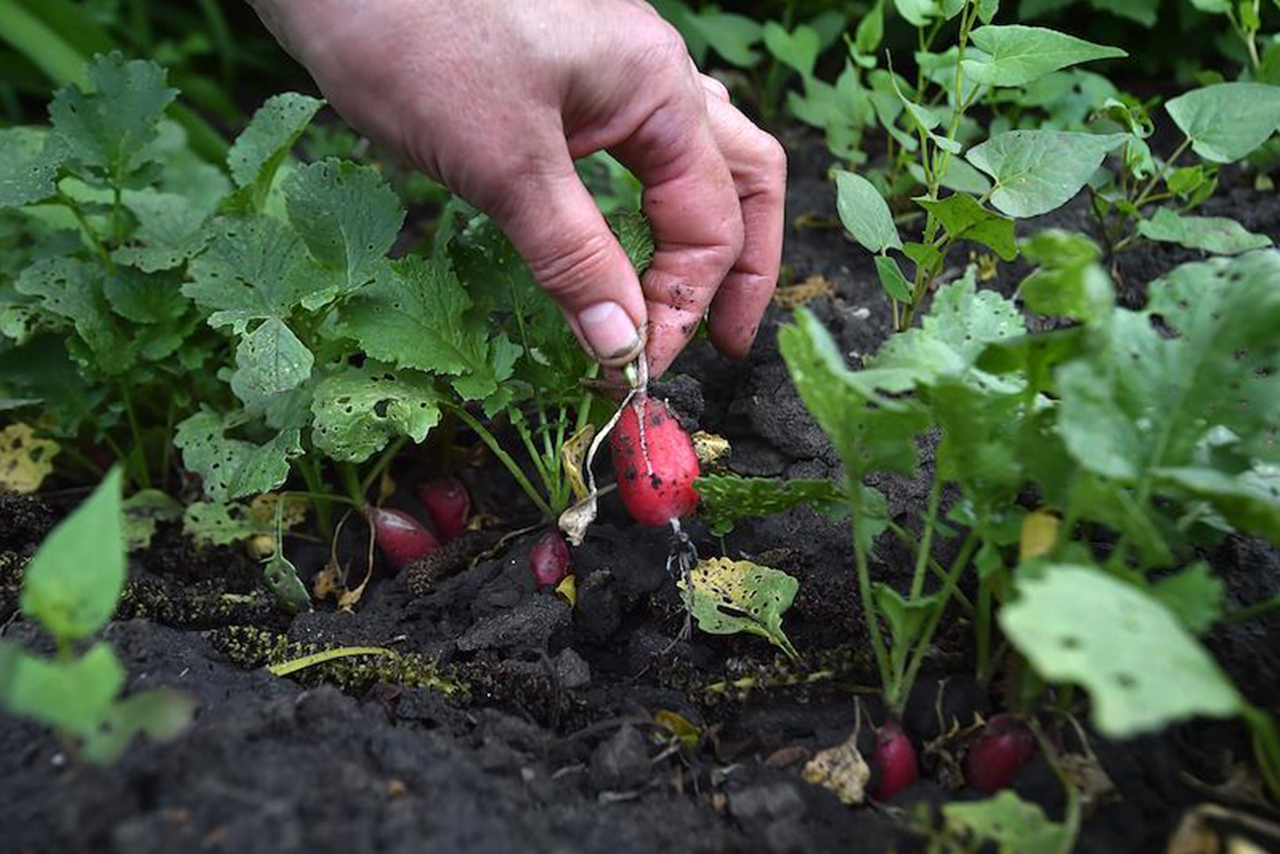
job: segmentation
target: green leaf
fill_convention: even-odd
[[[837,170],[835,174],[837,186],[837,208],[841,221],[854,239],[875,255],[891,248],[902,249],[902,244],[888,204],[869,180],[850,172]]]
[[[157,191],[149,188],[139,191],[126,191],[123,195],[123,203],[137,218],[138,226],[127,245],[117,248],[112,254],[112,259],[121,264],[134,266],[145,272],[155,272],[180,266],[201,250],[208,235],[204,228],[208,213],[184,195]]]
[[[283,184],[290,220],[316,260],[326,267],[335,270],[343,277],[342,293],[350,293],[372,280],[400,231],[405,213],[396,194],[373,168],[331,158],[297,169]]]
[[[325,101],[294,93],[281,93],[268,98],[254,114],[250,122],[236,139],[228,152],[227,163],[236,185],[242,188],[252,185],[251,192],[259,209],[274,179],[277,169],[319,109],[324,105]]]
[[[249,510],[244,504],[229,504],[221,502],[194,502],[188,506],[182,515],[184,533],[190,536],[199,545],[226,545],[243,541],[260,534],[271,534],[272,530],[251,515]]]
[[[1280,477],[1267,478],[1252,472],[1233,476],[1212,468],[1196,467],[1175,468],[1155,468],[1152,472],[1160,492],[1180,493],[1209,502],[1237,529],[1280,543]]]
[[[762,34],[765,45],[769,52],[780,61],[799,72],[804,77],[811,77],[821,47],[819,34],[811,27],[802,23],[789,33],[779,24],[773,21],[767,21],[763,27]]]
[[[331,458],[339,461],[362,462],[383,448],[392,437],[406,436],[418,443],[422,442],[441,417],[438,392],[431,377],[408,369],[397,369],[368,360],[363,366],[347,368],[322,380],[316,389],[312,408],[315,415],[312,440],[317,449]]]
[[[336,291],[337,283],[310,258],[301,239],[283,223],[270,217],[259,215],[247,217],[222,217],[211,223],[209,244],[206,250],[192,261],[189,268],[190,281],[183,285],[183,293],[207,309],[213,310],[208,322],[214,327],[230,326],[236,334],[243,334],[249,322],[273,318],[284,319],[299,305],[312,308],[325,304]]]
[[[688,17],[689,25],[703,37],[712,49],[728,62],[743,68],[752,68],[759,62],[761,55],[754,47],[762,38],[762,26],[747,16],[723,12],[712,5]]]
[[[935,17],[941,15],[938,0],[894,0],[894,4],[898,12],[907,22],[916,27],[924,27]]]
[[[1242,159],[1262,145],[1280,126],[1280,87],[1251,82],[1228,82],[1200,88],[1168,101],[1165,108],[1177,125],[1192,142],[1192,149],[1204,159],[1219,163],[1231,163]]]
[[[188,695],[169,688],[160,688],[134,694],[123,700],[108,705],[97,727],[86,735],[82,754],[87,761],[102,765],[111,764],[119,758],[137,735],[143,734],[156,741],[162,742],[174,739],[188,728],[193,718],[196,706],[195,700]]]
[[[1164,605],[1141,590],[1087,565],[1050,565],[1039,578],[1019,578],[1019,598],[1002,609],[998,618],[1004,633],[1045,679],[1082,684],[1090,693],[1093,703],[1093,723],[1103,736],[1118,739],[1154,731],[1169,724],[1198,715],[1224,717],[1240,713],[1244,701],[1205,650]]]
[[[471,298],[458,280],[447,258],[425,259],[412,255],[394,263],[387,272],[353,296],[343,311],[342,328],[359,342],[371,357],[396,366],[450,375],[455,389],[466,399],[483,399],[496,392],[500,384],[510,377],[520,350],[502,334],[490,339],[485,321],[470,314]]]
[[[1141,221],[1137,228],[1143,236],[1155,241],[1176,243],[1185,247],[1223,255],[1235,255],[1272,245],[1272,240],[1268,236],[1250,232],[1234,219],[1223,217],[1183,216],[1168,208],[1160,208],[1151,219]]]
[[[793,601],[798,588],[797,580],[782,571],[746,562],[719,558],[700,561],[690,576],[692,591],[692,615],[702,632],[723,635],[745,632],[764,637],[794,660],[799,657],[782,628],[782,617]],[[687,589],[683,578],[677,582],[682,590]]]
[[[875,6],[862,17],[855,31],[854,45],[858,54],[866,56],[874,55],[878,50],[883,39],[884,31],[884,6],[885,0],[876,0]]]
[[[10,714],[22,716],[82,737],[91,735],[99,726],[104,714],[125,684],[125,672],[108,643],[100,642],[95,644],[81,657],[68,661],[53,662],[31,654],[12,642],[0,642],[0,705]]]
[[[955,240],[966,240],[991,248],[1002,260],[1012,261],[1018,253],[1013,220],[989,210],[970,195],[958,193],[941,200],[933,200],[923,197],[914,199],[940,222],[947,234]]]
[[[157,125],[165,110],[178,93],[166,85],[166,72],[159,65],[143,60],[126,61],[119,52],[95,58],[88,66],[87,73],[92,83],[92,92],[86,92],[74,83],[58,91],[49,107],[53,131],[65,142],[70,160],[98,172],[113,185],[122,186],[126,177],[154,158],[152,145],[157,135]]]
[[[124,516],[124,535],[129,553],[149,547],[157,525],[161,521],[176,521],[182,517],[184,507],[176,500],[159,489],[144,489],[135,493],[123,502],[122,509]]]
[[[1179,618],[1189,631],[1198,635],[1204,634],[1221,618],[1226,587],[1222,579],[1215,575],[1206,563],[1202,560],[1152,584],[1151,593]]]
[[[72,321],[77,333],[92,355],[73,354],[78,360],[107,375],[121,373],[133,364],[135,355],[128,338],[117,323],[103,292],[103,268],[97,264],[68,257],[56,257],[37,261],[26,268],[14,285],[19,293],[40,297],[42,310]]]
[[[1038,805],[1021,800],[1014,792],[1004,789],[991,799],[974,802],[951,802],[941,808],[947,828],[954,834],[971,837],[975,843],[992,843],[999,854],[1069,854],[1074,845],[1073,833],[1068,826],[1050,821]]]
[[[264,579],[267,585],[283,606],[294,614],[312,610],[312,603],[307,588],[299,578],[296,568],[278,549],[263,565]]]
[[[0,130],[0,207],[18,207],[47,199],[55,193],[54,181],[66,146],[59,139],[30,128],[15,127]]]
[[[115,467],[106,477],[90,497],[47,536],[26,568],[21,600],[22,610],[26,618],[36,620],[48,631],[61,641],[76,641],[89,636],[106,624],[113,614],[124,584],[126,569],[121,490],[122,476],[120,469]]]
[[[872,595],[877,613],[881,615],[890,630],[891,644],[895,657],[904,656],[919,637],[927,621],[937,610],[939,602],[936,596],[925,596],[909,601],[905,599],[893,588],[881,582],[874,582]]]
[[[793,382],[809,412],[830,438],[844,461],[850,479],[859,480],[870,471],[883,470],[911,473],[916,465],[915,447],[910,438],[926,426],[927,420],[914,401],[883,395],[881,388],[901,387],[901,378],[892,371],[849,371],[833,338],[812,313],[804,308],[795,313],[796,323],[779,329],[779,345]]]
[[[236,352],[236,369],[229,380],[232,390],[251,412],[261,411],[276,399],[301,385],[310,378],[314,362],[314,356],[285,323],[277,318],[269,318],[240,340]]]
[[[1021,283],[1019,291],[1028,308],[1043,315],[1060,315],[1086,321],[1108,316],[1114,304],[1114,291],[1109,277],[1100,264],[1101,251],[1090,239],[1081,234],[1052,229],[1046,229],[1038,232],[1023,245],[1024,257],[1041,266]]]
[[[217,502],[270,491],[280,486],[288,477],[290,460],[302,453],[299,429],[283,430],[265,444],[258,445],[242,439],[227,437],[227,433],[238,426],[243,416],[239,413],[221,414],[203,411],[189,417],[177,425],[173,445],[182,450],[184,466],[201,477],[205,495]]]
[[[895,260],[887,255],[876,255],[874,260],[880,282],[886,293],[892,298],[900,302],[908,303],[912,300],[913,287],[902,272]]]
[[[1130,483],[1154,468],[1179,468],[1197,464],[1198,448],[1211,431],[1226,427],[1243,453],[1273,460],[1278,455],[1267,438],[1274,424],[1280,423],[1280,374],[1274,370],[1280,351],[1280,340],[1274,333],[1280,326],[1280,253],[1261,251],[1234,258],[1186,264],[1149,286],[1149,307],[1140,314],[1119,309],[1094,333],[1096,345],[1090,356],[1062,367],[1057,374],[1061,404],[1059,429],[1076,462],[1089,470]],[[1177,337],[1164,337],[1153,324],[1155,317]]]
[[[1044,130],[1017,130],[995,135],[985,142],[969,150],[965,156],[976,167],[995,179],[995,189],[991,197],[992,204],[1003,213],[1016,218],[1036,216],[1058,208],[1076,195],[1094,174],[1107,154],[1129,139],[1127,134],[1096,135],[1085,133]]]
[[[733,530],[735,522],[741,519],[780,513],[800,505],[824,505],[843,504],[845,500],[844,492],[829,480],[792,479],[786,480],[762,477],[745,477],[735,474],[714,474],[700,477],[695,481],[695,488],[700,496],[699,513],[714,536],[722,536]]]
[[[652,226],[644,213],[638,210],[619,210],[610,215],[606,220],[630,261],[638,276],[642,276],[651,263],[655,248]]]
[[[1019,25],[983,26],[972,31],[969,38],[979,51],[966,57],[962,64],[965,75],[975,83],[992,86],[1023,86],[1047,74],[1072,65],[1099,60],[1127,57],[1127,51],[1092,43],[1051,29]]]

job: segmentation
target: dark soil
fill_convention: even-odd
[[[763,639],[700,635],[678,642],[684,614],[666,568],[667,534],[632,526],[612,495],[585,544],[573,553],[578,607],[534,586],[526,563],[535,532],[418,596],[403,576],[377,575],[353,615],[323,609],[292,618],[276,609],[261,588],[257,566],[236,548],[198,552],[177,531],[162,529],[153,548],[137,560],[121,617],[104,632],[130,671],[129,688],[177,686],[200,701],[195,725],[171,745],[136,742],[118,765],[104,770],[80,765],[49,732],[27,722],[0,718],[0,852],[146,852],[581,851],[585,852],[914,850],[932,805],[979,794],[947,786],[948,755],[926,752],[922,781],[888,804],[852,808],[799,774],[815,751],[844,742],[854,729],[856,697],[873,719],[879,712],[865,688],[875,682],[856,601],[847,527],[803,508],[739,526],[724,542],[725,554],[756,559],[794,574],[802,586],[785,629],[822,679],[798,685],[805,669],[786,665]],[[1162,851],[1186,811],[1207,800],[1251,812],[1248,786],[1227,782],[1250,758],[1248,742],[1235,724],[1197,722],[1125,744],[1089,741],[1115,790],[1090,804],[1078,851]],[[731,363],[698,344],[680,360],[665,390],[683,415],[733,442],[729,468],[744,474],[820,477],[838,474],[838,460],[792,388],[777,352],[775,328],[790,313],[774,306],[746,363]],[[852,360],[874,351],[890,327],[889,311],[869,259],[832,228],[790,230],[785,258],[796,281],[818,274],[835,284],[835,296],[810,303]],[[906,725],[920,744],[1001,705],[966,678],[969,629],[959,618],[947,631],[908,711]],[[0,496],[0,620],[6,638],[43,648],[44,642],[12,613],[22,563],[58,514],[37,500]],[[1280,640],[1274,620],[1218,633],[1210,643],[1250,698],[1273,711],[1280,698]],[[1280,554],[1260,542],[1232,538],[1211,557],[1237,605],[1262,600],[1280,589]],[[397,667],[363,663],[303,670],[297,680],[273,676],[260,665],[329,645],[379,645],[409,653]],[[795,145],[788,215],[835,216],[822,149]],[[1204,212],[1228,211],[1247,227],[1280,239],[1280,199],[1229,186]],[[1126,301],[1140,302],[1139,284],[1193,256],[1161,245],[1130,252],[1116,266]],[[464,472],[479,510],[517,523],[508,482],[492,466]],[[1016,791],[1061,816],[1062,790],[1043,758],[1020,773]],[[918,480],[880,482],[898,516],[923,505],[929,465]],[[680,746],[653,720],[656,712],[677,713],[702,733],[699,747]],[[874,572],[882,579],[897,579],[903,556],[882,542]],[[1089,230],[1084,208],[1076,203],[1040,224]],[[304,546],[295,557],[307,574],[321,567],[327,554]],[[704,555],[721,551],[694,523],[692,533]],[[439,679],[467,687],[449,698],[429,686]]]

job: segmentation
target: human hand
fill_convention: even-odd
[[[251,0],[268,27],[309,71],[333,106],[355,127],[491,215],[526,260],[537,282],[557,301],[584,347],[606,366],[626,365],[646,347],[652,376],[660,375],[690,339],[707,310],[711,340],[720,351],[735,358],[746,355],[776,283],[781,253],[786,162],[783,148],[733,107],[722,84],[698,73],[678,33],[639,0],[545,0],[534,4],[501,0],[389,0],[359,5],[341,0]],[[574,159],[605,148],[635,173],[644,185],[643,207],[654,229],[656,253],[641,283],[572,166]]]

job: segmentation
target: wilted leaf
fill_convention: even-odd
[[[692,614],[700,629],[710,634],[732,634],[747,632],[764,637],[794,659],[799,657],[782,629],[782,616],[790,606],[798,589],[798,582],[786,573],[747,562],[720,558],[700,561],[691,573],[693,599]],[[682,578],[678,583],[682,590],[687,588]]]
[[[6,490],[22,493],[30,493],[38,489],[47,475],[53,471],[53,459],[59,451],[58,443],[50,439],[38,437],[29,425],[17,421],[0,431],[0,491]]]

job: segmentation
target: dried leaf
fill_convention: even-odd
[[[580,502],[588,496],[588,489],[585,479],[583,466],[584,460],[596,432],[595,425],[588,424],[563,443],[561,454],[561,462],[576,501]]]
[[[577,595],[576,586],[576,577],[572,574],[567,574],[555,588],[555,592],[563,597],[572,607],[576,607],[576,599]]]
[[[52,459],[58,452],[57,442],[43,438],[37,438],[29,425],[19,422],[10,425],[0,432],[0,489],[24,493],[34,492],[53,469]]]
[[[711,634],[731,634],[746,632],[763,636],[794,660],[799,656],[782,629],[782,616],[791,605],[798,588],[798,582],[786,573],[746,561],[733,561],[726,558],[700,560],[689,576],[693,592],[691,612],[701,630]],[[676,582],[681,590],[689,589],[684,578]]]
[[[803,779],[810,784],[822,786],[832,791],[843,804],[850,806],[861,804],[865,799],[866,786],[871,776],[870,767],[857,749],[857,731],[840,745],[820,751],[805,765],[802,774]]]
[[[834,296],[835,292],[834,284],[820,275],[811,275],[802,283],[779,288],[774,292],[774,302],[782,308],[790,310],[806,305],[814,299]]]
[[[731,452],[731,446],[728,440],[720,436],[699,430],[693,433],[691,438],[696,456],[700,465],[704,470],[709,469],[726,459]]]

